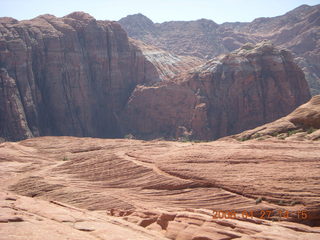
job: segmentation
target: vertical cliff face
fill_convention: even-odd
[[[203,96],[207,99],[209,124],[213,138],[221,137],[242,131],[277,119],[289,113],[297,107],[310,99],[310,94],[306,80],[302,71],[295,62],[290,52],[283,49],[278,49],[268,42],[263,42],[256,45],[248,44],[237,50],[227,55],[217,62],[210,62],[198,70],[201,73],[191,76],[190,83],[193,88],[199,89]]]
[[[8,139],[17,140],[30,136],[49,135],[63,135],[109,137],[115,137],[120,135],[120,127],[118,123],[118,116],[136,85],[140,83],[146,83],[158,78],[157,72],[151,63],[146,60],[140,50],[129,43],[125,32],[116,22],[97,21],[88,14],[78,12],[59,18],[49,15],[43,15],[29,21],[19,21],[9,18],[0,18],[0,66],[1,70],[0,79],[0,135]]]
[[[126,123],[127,131],[147,137],[168,136],[178,137],[179,129],[184,128],[186,133],[191,134],[193,138],[206,139],[214,139],[239,132],[279,118],[287,114],[300,105],[310,99],[310,93],[303,72],[294,62],[290,52],[278,49],[268,42],[263,42],[257,45],[248,44],[238,50],[216,60],[212,60],[188,74],[182,74],[176,83],[163,83],[158,86],[136,88],[129,101],[123,118]]]

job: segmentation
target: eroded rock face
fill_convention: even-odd
[[[275,120],[287,114],[310,98],[308,86],[301,69],[295,64],[290,52],[275,48],[270,42],[263,42],[255,46],[248,44],[234,52],[218,59],[212,60],[188,74],[181,74],[176,83],[163,83],[149,87],[140,87],[136,88],[129,100],[123,116],[127,132],[145,137],[166,136],[174,136],[180,127],[185,127],[194,138],[207,139],[213,139],[232,134]]]
[[[172,53],[180,55],[190,55],[198,57],[208,58],[208,59],[226,51],[225,47],[221,44],[217,30],[219,25],[212,21],[213,20],[202,19],[195,21],[177,21],[167,22],[160,24],[155,24],[149,19],[141,14],[136,14],[122,18],[119,22],[123,28],[127,31],[130,37],[161,48]]]
[[[295,53],[299,59],[299,63],[305,73],[313,95],[320,94],[320,51],[320,39],[319,35],[320,29],[320,5],[311,6],[303,5],[281,16],[269,18],[258,18],[249,23],[224,23],[219,25],[210,20],[203,19],[195,21],[172,21],[159,24],[155,24],[146,17],[140,14],[132,15],[122,18],[119,22],[128,33],[129,36],[142,41],[148,44],[151,44],[176,54],[197,56],[206,59],[210,59],[222,53],[226,53],[234,50],[246,43],[256,43],[265,39],[270,40],[279,46],[287,48]]]
[[[89,136],[94,137],[120,137],[129,133],[142,138],[168,137],[179,138],[214,139],[239,132],[274,120],[286,114],[309,99],[309,93],[302,71],[298,68],[289,52],[274,48],[270,43],[264,42],[256,46],[248,44],[233,53],[208,62],[200,67],[193,68],[204,61],[198,58],[187,56],[181,57],[127,38],[126,34],[116,22],[97,21],[86,13],[76,12],[61,18],[48,15],[40,16],[32,20],[19,22],[9,18],[0,18],[0,65],[1,69],[0,118],[0,135],[6,139],[17,140],[34,136],[55,135]],[[208,22],[203,20],[200,25],[209,29]],[[196,29],[198,23],[192,23]]]
[[[0,104],[1,102],[0,109],[1,114],[0,117],[0,121],[2,124],[0,130],[0,136],[5,136],[9,139],[15,139],[16,136],[20,136],[21,138],[25,138],[32,137],[33,135],[28,126],[25,114],[21,100],[21,96],[18,90],[15,80],[10,77],[5,69],[0,69]]]
[[[0,132],[2,137],[13,140],[17,140],[32,136],[47,135],[63,135],[109,137],[120,136],[118,121],[118,116],[135,86],[140,83],[146,83],[158,79],[158,75],[153,65],[146,60],[140,50],[129,43],[126,33],[117,23],[106,21],[97,21],[87,13],[76,12],[59,19],[51,15],[43,15],[29,21],[19,21],[9,18],[0,18],[0,66],[1,70],[0,115]]]
[[[177,55],[163,50],[154,46],[145,44],[139,40],[130,39],[131,43],[139,48],[148,61],[156,68],[159,76],[159,81],[175,81],[176,76],[182,73],[187,72],[196,67],[205,63],[206,61],[200,58],[195,57],[191,56],[187,56]]]

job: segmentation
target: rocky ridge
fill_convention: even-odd
[[[295,55],[299,64],[304,70],[313,95],[320,94],[320,76],[319,55],[320,43],[319,39],[320,25],[320,5],[311,6],[303,5],[281,16],[269,18],[259,18],[249,23],[229,23],[217,24],[211,20],[203,19],[195,21],[175,21],[160,23],[154,23],[146,17],[140,14],[127,16],[118,21],[132,38],[140,40],[148,44],[151,44],[173,53],[183,55],[189,55],[207,59],[210,59],[220,54],[232,51],[240,47],[246,43],[256,43],[265,40],[269,40],[278,46],[286,48],[292,51]]]
[[[276,48],[269,42],[263,42],[257,45],[246,44],[240,49],[217,59],[212,60],[188,73],[183,73],[177,77],[175,82],[164,82],[150,86],[138,86],[134,91],[128,102],[121,118],[125,127],[125,131],[139,137],[147,138],[166,137],[189,137],[197,139],[214,139],[239,132],[275,120],[288,113],[311,98],[302,70],[295,63],[289,51]]]

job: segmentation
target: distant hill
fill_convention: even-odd
[[[311,6],[303,5],[281,16],[269,18],[258,18],[251,22],[247,23],[239,23],[241,22],[217,24],[211,20],[203,19],[195,21],[173,21],[161,23],[154,23],[149,19],[141,14],[130,15],[118,21],[131,37],[179,55],[189,55],[207,59],[210,59],[222,53],[226,53],[234,50],[248,42],[255,43],[265,39],[270,40],[278,46],[284,47],[293,51],[296,56],[296,60],[303,69],[313,95],[320,94],[320,5]]]

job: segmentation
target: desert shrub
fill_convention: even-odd
[[[255,202],[257,204],[261,203],[263,199],[262,197],[258,197]]]
[[[287,135],[290,136],[295,134],[299,132],[301,130],[297,129],[296,130],[292,130],[288,131]]]
[[[271,136],[275,137],[279,135],[279,133],[278,132],[274,132],[270,134]]]
[[[261,133],[255,133],[253,136],[253,138],[260,138],[262,136]]]
[[[283,140],[287,137],[287,134],[286,133],[282,133],[278,135],[277,134],[277,138]]]
[[[240,138],[238,138],[238,141],[246,141],[250,139],[250,137],[248,136],[244,136]]]
[[[293,201],[289,204],[292,206],[296,205],[297,204],[296,201]]]
[[[190,142],[190,136],[186,135],[181,137],[180,138],[179,136],[178,141],[183,142]]]
[[[134,136],[130,133],[128,134],[127,134],[123,137],[126,139],[134,139]]]
[[[310,134],[314,132],[315,131],[317,130],[312,127],[311,127],[307,130],[307,134]]]

